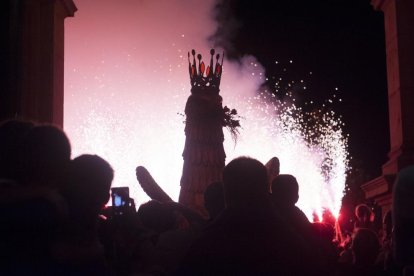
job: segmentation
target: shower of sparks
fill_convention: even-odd
[[[95,7],[92,1],[78,2],[79,12],[72,23],[67,25],[65,59],[65,130],[71,140],[74,157],[86,153],[98,154],[107,160],[115,170],[114,186],[130,186],[130,194],[137,205],[149,199],[139,186],[135,176],[135,167],[144,165],[163,189],[174,199],[178,199],[183,162],[182,155],[185,140],[183,111],[190,90],[186,52],[194,48],[207,56],[210,48],[205,42],[214,30],[214,22],[207,16],[209,12],[200,12],[198,18],[187,18],[191,13],[182,8],[207,10],[214,6],[214,1],[193,2],[188,1],[186,5],[168,1],[163,4],[153,1],[139,2],[142,7],[136,7],[137,1],[122,1],[117,7],[117,13],[113,13],[113,1],[100,2],[100,14],[92,17]],[[237,110],[241,117],[241,129],[236,145],[225,130],[226,163],[241,155],[251,156],[265,163],[275,155],[281,160],[281,173],[295,175],[300,185],[299,206],[311,220],[314,212],[321,218],[323,210],[328,209],[337,217],[340,207],[348,163],[347,139],[342,130],[343,125],[339,116],[328,108],[333,101],[342,101],[335,95],[320,107],[310,101],[303,104],[315,106],[315,111],[305,112],[295,98],[297,86],[311,94],[304,81],[288,81],[280,76],[271,77],[280,82],[271,88],[260,88],[267,80],[262,66],[252,57],[246,57],[236,64],[225,59],[220,93],[226,105]],[[110,20],[112,24],[103,31],[96,31],[99,21]],[[126,26],[117,21],[129,20]],[[165,22],[156,18],[171,18]]]
[[[289,97],[282,101],[266,90],[253,97],[241,98],[227,97],[232,106],[236,107],[243,118],[241,122],[242,128],[237,144],[232,146],[227,138],[226,151],[229,156],[250,155],[265,163],[273,156],[277,156],[281,163],[281,173],[294,175],[297,179],[300,186],[298,205],[312,221],[314,213],[321,219],[324,210],[330,210],[335,217],[339,215],[348,166],[347,137],[343,132],[340,117],[333,111],[326,108],[311,112],[306,112],[300,107],[295,104],[295,99],[292,91],[286,91]]]

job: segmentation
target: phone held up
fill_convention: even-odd
[[[134,208],[134,204],[133,199],[130,198],[129,193],[129,187],[115,187],[111,189],[112,205],[113,215],[122,215],[130,211],[131,208]]]

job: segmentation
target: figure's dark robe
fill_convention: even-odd
[[[185,109],[186,119],[185,131],[186,139],[183,154],[184,163],[182,177],[180,182],[181,188],[179,202],[205,215],[204,202],[203,195],[208,185],[213,182],[222,180],[222,172],[225,165],[225,153],[223,145],[224,138],[223,131],[223,116],[222,97],[213,91],[203,90],[202,92],[194,93],[188,98]]]

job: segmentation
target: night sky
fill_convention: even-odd
[[[372,177],[379,176],[382,163],[386,162],[389,145],[385,48],[383,14],[373,9],[369,0],[320,0],[316,1],[298,0],[255,1],[241,0],[221,1],[216,7],[216,16],[219,22],[219,28],[212,40],[224,47],[229,57],[237,59],[246,54],[255,56],[265,68],[268,79],[267,85],[274,91],[274,78],[283,75],[285,79],[297,80],[306,78],[307,90],[297,92],[296,96],[303,103],[313,100],[315,104],[320,106],[335,93],[342,98],[342,102],[333,103],[329,106],[342,115],[342,119],[345,124],[345,132],[349,134],[349,150],[352,157],[351,164],[360,166]]]

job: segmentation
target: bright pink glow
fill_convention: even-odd
[[[115,170],[114,186],[129,186],[137,204],[148,200],[135,178],[135,167],[139,165],[145,166],[155,179],[172,198],[177,199],[183,160],[181,156],[184,145],[184,118],[177,113],[183,113],[186,100],[190,91],[186,52],[194,48],[207,56],[212,45],[206,41],[214,32],[216,25],[210,17],[214,1],[171,0],[167,1],[137,0],[83,0],[75,2],[80,11],[66,21],[65,76],[65,129],[72,142],[74,156],[85,153],[97,154],[108,160]],[[245,57],[239,65],[225,60],[221,88],[224,104],[236,109],[243,118],[240,136],[236,146],[227,134],[225,144],[227,162],[240,155],[249,155],[265,163],[275,155],[281,160],[281,172],[295,175],[300,185],[300,199],[298,204],[310,219],[313,211],[320,215],[323,207],[330,209],[334,214],[338,214],[344,186],[347,154],[342,132],[328,128],[324,130],[325,136],[312,147],[306,145],[297,119],[291,114],[298,108],[281,103],[265,94],[256,93],[263,81],[264,71],[253,57]],[[328,154],[335,162],[327,182],[320,170],[321,164]]]

